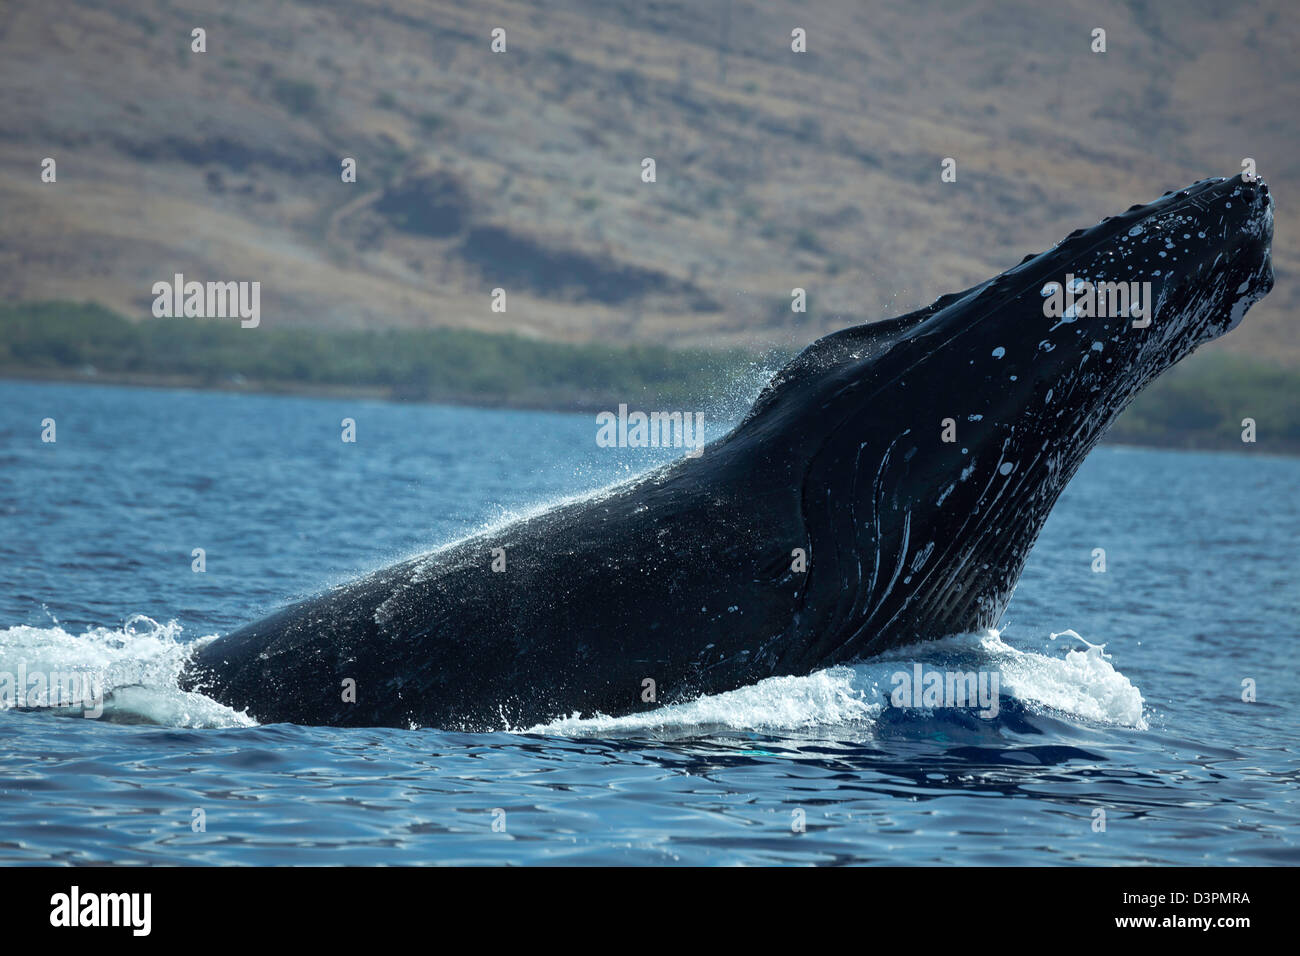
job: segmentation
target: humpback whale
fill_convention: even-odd
[[[1202,181],[1079,231],[996,277],[905,315],[835,332],[811,344],[774,375],[738,426],[702,449],[617,486],[367,575],[196,647],[180,681],[264,722],[482,730],[527,727],[573,713],[619,715],[869,656],[899,645],[996,626],[1046,517],[1063,489],[1115,418],[1149,382],[1200,345],[1229,331],[1272,286],[1273,202],[1266,183],[1240,177]],[[1081,298],[1061,309],[1061,285],[1081,286],[1139,288],[1147,303]]]

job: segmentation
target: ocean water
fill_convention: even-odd
[[[652,454],[596,448],[593,416],[163,390],[0,382],[0,673],[92,669],[109,688],[103,720],[44,708],[0,711],[0,863],[224,864],[622,863],[1273,864],[1300,862],[1300,669],[1296,663],[1300,461],[1257,454],[1205,454],[1102,447],[1087,461],[1047,523],[1000,629],[903,649],[884,659],[783,679],[630,718],[574,717],[517,732],[486,734],[264,726],[174,684],[188,642],[225,632],[294,599],[546,503],[602,487],[652,464]],[[922,667],[999,673],[998,712],[888,707],[891,674]],[[340,441],[341,419],[356,419],[357,444]],[[57,443],[39,440],[44,418],[56,420]],[[205,549],[206,572],[191,571],[193,548]],[[1095,548],[1105,549],[1105,572],[1094,571]]]

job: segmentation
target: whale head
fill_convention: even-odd
[[[1229,331],[1272,286],[1273,202],[1265,183],[1238,178],[1206,180],[1081,230],[991,280],[908,315],[837,332],[812,344],[778,373],[728,441],[762,445],[762,453],[795,487],[810,558],[796,617],[798,638],[783,649],[782,668],[803,669],[869,655],[896,645],[994,627],[1004,611],[1030,550],[1061,491],[1112,422],[1148,383],[1199,345]]]

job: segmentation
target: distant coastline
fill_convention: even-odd
[[[674,350],[662,346],[570,344],[458,329],[322,331],[306,327],[242,329],[236,324],[211,320],[149,319],[134,323],[100,305],[43,301],[0,307],[0,378],[197,389],[586,412],[615,408],[620,401],[675,408],[737,406],[727,410],[738,414],[765,369],[775,369],[784,357],[732,351]],[[1300,371],[1262,361],[1214,353],[1193,356],[1154,382],[1107,434],[1107,442],[1156,447],[1300,455]],[[1243,418],[1254,419],[1258,441],[1249,445],[1241,439]]]

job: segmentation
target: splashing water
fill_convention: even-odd
[[[1147,730],[1142,694],[1104,655],[1104,645],[1086,644],[1086,651],[1070,650],[1063,659],[1010,647],[997,631],[960,635],[924,644],[900,648],[874,659],[850,666],[837,666],[802,677],[774,677],[740,689],[617,719],[601,715],[585,718],[576,715],[531,728],[527,732],[568,736],[596,736],[647,731],[681,731],[718,728],[780,731],[874,722],[889,705],[892,675],[920,662],[931,668],[998,671],[1001,695],[1014,698],[1033,710],[1105,725]],[[1072,630],[1061,634],[1079,637]]]
[[[63,716],[94,716],[102,703],[102,718],[111,722],[146,723],[185,728],[252,727],[256,721],[200,694],[182,691],[177,684],[181,669],[194,644],[180,642],[181,626],[174,621],[163,625],[144,615],[134,615],[119,629],[93,628],[80,635],[70,634],[55,622],[53,627],[14,626],[0,632],[0,675],[10,675],[10,689],[17,688],[21,676],[30,681],[54,675],[80,675],[89,679],[97,700],[49,709]],[[0,706],[23,704],[10,693],[0,700]]]
[[[575,715],[531,728],[525,732],[564,736],[598,736],[643,731],[699,730],[703,728],[750,729],[792,729],[870,721],[884,708],[881,702],[870,699],[856,681],[855,669],[845,666],[838,666],[801,677],[772,677],[750,686],[643,713],[614,718],[603,716],[585,718]]]
[[[1069,650],[1063,658],[1019,650],[1005,643],[997,631],[956,636],[924,644],[900,648],[866,662],[832,667],[799,677],[773,677],[743,688],[623,717],[572,715],[519,732],[572,737],[699,732],[709,729],[780,731],[860,725],[867,732],[888,706],[892,676],[920,662],[929,668],[998,671],[1001,694],[1036,710],[1090,723],[1147,730],[1142,694],[1115,666],[1100,644],[1090,644],[1072,630],[1050,635],[1078,639],[1085,648]],[[120,629],[94,628],[76,636],[59,627],[14,626],[0,632],[0,674],[94,673],[103,692],[103,718],[111,722],[131,722],[190,728],[248,727],[256,721],[199,693],[182,691],[176,681],[193,644],[180,641],[182,627],[174,621],[163,624],[136,614]],[[50,708],[61,715],[80,715],[82,708]]]

